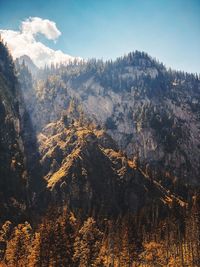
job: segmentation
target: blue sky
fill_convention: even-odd
[[[36,0],[32,1],[26,0],[0,0],[0,29],[9,29],[16,30],[19,28],[20,22],[29,17],[38,17],[54,21],[61,34],[56,43],[39,35],[40,41],[44,43],[53,49],[60,49],[66,54],[88,58],[94,57],[106,59],[111,58],[115,58],[131,51],[136,50],[144,51],[163,62],[166,66],[190,72],[200,72],[200,0],[64,0]]]

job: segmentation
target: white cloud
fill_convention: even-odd
[[[38,67],[44,67],[45,64],[49,65],[52,63],[68,62],[73,60],[75,58],[68,55],[59,50],[54,50],[48,47],[42,43],[36,40],[35,36],[39,33],[43,34],[47,39],[51,40],[55,40],[62,34],[57,28],[55,22],[46,19],[42,19],[37,17],[30,17],[21,23],[20,31],[6,30],[0,29],[0,33],[3,39],[7,44],[11,52],[14,59],[19,57],[23,55],[28,55]]]
[[[22,22],[22,24],[21,28],[23,33],[28,34],[33,36],[34,35],[38,33],[41,33],[47,37],[48,39],[53,40],[57,39],[61,34],[61,33],[57,28],[55,22],[46,19],[42,19],[38,17],[31,17]]]

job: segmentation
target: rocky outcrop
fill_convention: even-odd
[[[48,124],[38,136],[41,156],[41,164],[43,167],[43,174],[47,184],[46,195],[45,199],[49,202],[67,204],[70,209],[82,216],[90,214],[111,216],[116,216],[127,212],[136,213],[143,207],[157,203],[158,206],[169,207],[173,201],[178,202],[182,205],[184,205],[183,201],[171,194],[159,184],[154,181],[140,169],[136,162],[127,158],[117,147],[113,140],[102,130],[90,125],[81,125],[80,121],[75,121],[66,127],[62,120],[57,122]]]

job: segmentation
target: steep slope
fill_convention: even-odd
[[[0,95],[0,154],[0,211],[0,216],[2,220],[7,216],[14,216],[25,208],[26,198],[26,190],[27,176],[24,165],[23,142],[20,134],[21,130],[21,126],[19,110],[18,94],[16,84],[16,79],[14,73],[14,65],[5,46],[0,42]]]
[[[31,203],[33,194],[42,188],[42,181],[40,173],[39,156],[37,148],[37,142],[35,132],[33,129],[30,117],[25,105],[22,93],[27,84],[25,83],[24,87],[20,88],[13,61],[6,47],[2,41],[0,41],[0,162],[0,216],[2,221],[5,218],[11,218],[14,220],[19,218],[21,214],[25,213],[26,209]]]
[[[49,122],[57,120],[63,112],[69,105],[70,99],[75,98],[82,104],[83,109],[93,120],[106,127],[107,131],[124,151],[130,156],[137,154],[144,165],[149,165],[154,170],[155,176],[167,176],[172,183],[178,180],[188,184],[199,184],[199,172],[200,160],[199,156],[200,142],[200,123],[199,119],[200,113],[200,108],[199,104],[200,96],[200,81],[196,75],[167,70],[164,66],[151,58],[146,54],[137,51],[117,60],[114,62],[105,62],[93,60],[86,63],[74,64],[58,68],[46,69],[40,75],[44,79],[38,81],[35,86],[36,94],[38,102],[33,111],[33,119],[35,127],[39,130]]]
[[[97,128],[93,125],[82,124],[80,120],[75,120],[71,123],[66,123],[66,117],[64,122],[63,120],[48,124],[38,136],[41,158],[41,164],[43,167],[43,174],[47,184],[47,201],[52,201],[56,203],[67,204],[70,209],[83,215],[96,214],[107,216],[113,215],[118,216],[127,212],[136,213],[143,207],[147,206],[151,207],[153,203],[163,207],[169,207],[173,201],[178,203],[183,206],[186,204],[181,199],[170,193],[158,183],[154,181],[140,169],[136,162],[129,160],[123,153],[119,151],[114,141],[104,131]]]

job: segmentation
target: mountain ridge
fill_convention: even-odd
[[[39,134],[39,144],[41,156],[41,164],[44,168],[44,178],[47,182],[47,190],[52,196],[53,201],[57,201],[61,203],[68,203],[68,205],[74,212],[81,209],[82,213],[90,214],[92,208],[95,213],[111,214],[126,213],[128,210],[133,213],[137,213],[142,207],[153,201],[159,203],[167,208],[174,202],[183,207],[187,205],[185,201],[179,197],[171,193],[161,185],[145,174],[135,159],[131,160],[117,148],[113,141],[103,130],[99,130],[93,126],[87,127],[79,125],[82,124],[76,120],[66,128],[61,120],[55,123],[51,123],[45,127],[44,132]],[[44,135],[46,132],[51,134],[52,130],[54,135],[50,134],[50,138]]]

